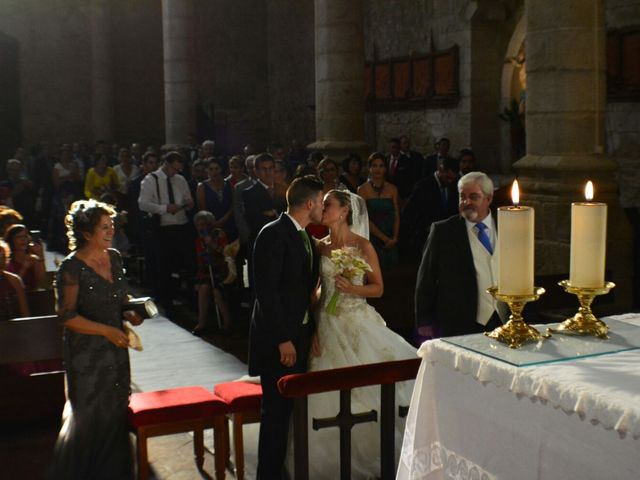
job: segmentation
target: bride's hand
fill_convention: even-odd
[[[342,293],[348,294],[352,293],[353,288],[353,284],[346,278],[338,274],[335,278],[335,289]]]

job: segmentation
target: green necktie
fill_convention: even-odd
[[[300,229],[299,233],[303,240],[305,249],[308,255],[310,268],[312,268],[313,264],[312,263],[312,250],[310,241],[309,237],[307,233],[304,229]]]

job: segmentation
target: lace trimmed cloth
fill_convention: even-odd
[[[469,376],[484,384],[489,383],[518,395],[548,404],[569,414],[573,413],[595,425],[640,439],[640,357],[640,350],[635,350],[533,367],[516,367],[455,346],[439,340],[424,342],[417,354],[432,364],[437,363]],[[640,315],[628,314],[608,318],[627,322],[640,326]]]

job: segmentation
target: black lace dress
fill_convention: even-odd
[[[81,334],[64,329],[64,360],[67,384],[67,400],[62,427],[54,451],[51,475],[52,479],[107,479],[111,480],[132,479],[134,474],[132,448],[127,427],[127,409],[130,390],[130,376],[129,357],[127,349],[117,347],[102,336]],[[123,273],[120,255],[116,250],[109,250],[113,282],[109,282],[72,253],[61,264],[56,277],[56,287],[58,298],[58,312],[62,322],[79,314],[90,320],[122,329],[122,304],[126,299],[127,287]]]

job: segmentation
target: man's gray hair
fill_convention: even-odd
[[[486,196],[491,196],[494,192],[494,185],[491,179],[486,174],[482,172],[477,171],[475,172],[471,172],[466,174],[459,179],[457,187],[460,193],[464,187],[469,184],[474,183],[479,185],[482,191]]]
[[[202,144],[203,147],[207,146],[211,146],[213,147],[215,146],[215,142],[212,140],[204,140]]]
[[[215,223],[216,219],[214,215],[209,211],[205,210],[201,210],[195,214],[193,219],[194,223],[194,224],[199,221],[201,220],[206,221],[207,225],[211,226]]]

